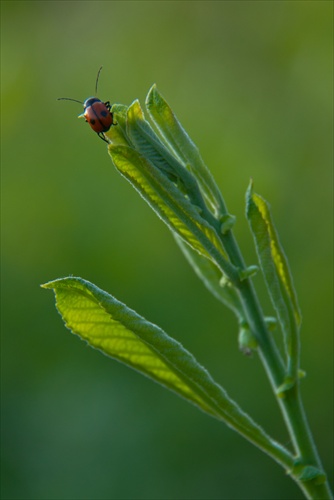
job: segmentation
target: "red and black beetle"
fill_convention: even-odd
[[[75,99],[69,98],[58,98],[58,100],[70,100],[76,102],[78,102],[84,106],[84,112],[78,117],[84,117],[86,121],[102,140],[108,143],[110,142],[106,138],[104,133],[108,131],[112,125],[116,125],[113,119],[113,114],[111,111],[111,105],[109,101],[104,102],[96,97],[90,97],[83,102]],[[100,73],[102,69],[102,65],[98,72],[96,80],[95,91],[97,95],[98,82]]]

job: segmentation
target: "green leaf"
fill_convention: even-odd
[[[149,161],[132,148],[118,145],[109,145],[109,152],[115,166],[129,181],[168,226],[196,250],[209,259],[214,259],[217,264],[226,275],[234,280],[237,274],[236,269],[226,260],[226,256],[223,246],[214,229],[206,220],[201,217],[200,212],[166,176]]]
[[[195,404],[208,413],[217,416],[217,412],[213,405],[208,404],[208,397],[202,394],[203,388],[197,388],[190,376],[206,382],[211,381],[207,373],[179,343],[169,337],[159,328],[155,324],[150,323],[113,297],[87,281],[72,277],[58,280],[42,285],[46,288],[51,288],[55,291],[57,308],[69,329],[86,341],[93,347],[141,372]]]
[[[247,216],[254,239],[257,252],[260,264],[273,305],[276,310],[285,338],[286,347],[288,362],[288,367],[287,371],[290,383],[292,378],[295,382],[298,377],[299,351],[299,328],[301,321],[301,316],[292,278],[284,252],[280,243],[278,235],[274,225],[268,204],[262,197],[253,192],[252,182],[248,189],[246,199],[246,210]]]
[[[181,250],[199,278],[201,279],[209,291],[221,302],[235,313],[239,321],[245,320],[244,311],[235,287],[229,282],[225,280],[221,272],[213,262],[203,257],[180,238],[176,234],[175,238]]]
[[[106,132],[103,134],[114,144],[131,145],[127,136],[126,132],[126,128],[127,106],[119,104],[114,104],[112,108],[113,118],[115,124]]]
[[[133,146],[138,152],[152,163],[163,172],[164,172],[171,181],[176,182],[178,177],[171,164],[172,162],[176,160],[163,145],[152,129],[149,123],[145,120],[144,115],[138,100],[135,100],[127,111],[127,134]]]
[[[129,108],[127,114],[127,133],[135,149],[149,161],[163,172],[165,172],[167,176],[191,201],[195,206],[200,207],[204,213],[207,209],[195,178],[173,154],[164,145],[146,120],[138,101],[135,101]]]
[[[82,278],[69,277],[47,283],[42,287],[55,290],[57,308],[64,320],[67,327],[74,333],[105,354],[131,367],[173,391],[212,416],[225,422],[285,466],[293,462],[291,455],[287,450],[273,440],[247,415],[240,408],[212,378],[209,374],[182,345],[170,337],[158,327],[148,321],[107,293]]]
[[[173,151],[173,152],[196,177],[204,194],[219,215],[226,214],[225,204],[220,191],[211,173],[202,158],[197,147],[192,141],[167,103],[157,89],[156,85],[153,85],[148,94],[146,100],[146,107],[152,120],[157,128],[167,147]]]

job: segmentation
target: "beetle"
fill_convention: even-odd
[[[108,131],[111,127],[116,124],[113,119],[113,114],[111,111],[111,106],[110,101],[103,102],[96,97],[89,97],[83,102],[75,99],[69,98],[58,98],[58,100],[68,100],[76,102],[83,104],[84,112],[78,116],[80,117],[84,117],[86,122],[89,123],[90,127],[94,130],[101,139],[109,144],[109,142],[106,138],[104,133]],[[99,69],[96,80],[95,90],[95,94],[97,94],[98,84],[100,73],[102,69],[102,65]]]

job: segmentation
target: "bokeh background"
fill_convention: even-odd
[[[99,98],[129,105],[137,97],[143,102],[148,89],[155,81],[200,150],[222,190],[231,213],[237,216],[236,235],[249,265],[256,261],[252,241],[244,216],[244,194],[251,176],[257,191],[269,200],[294,276],[304,319],[302,334],[302,367],[309,374],[303,382],[304,400],[319,451],[331,480],[333,468],[333,445],[332,210],[332,2],[322,1],[188,1],[1,1],[1,55],[2,119],[1,142],[2,186],[2,499],[299,499],[303,495],[278,466],[235,433],[142,376],[88,348],[66,330],[55,309],[53,295],[38,285],[69,274],[86,278],[117,297],[182,342],[244,408],[275,437],[290,445],[258,357],[248,358],[238,353],[236,322],[232,314],[211,297],[187,265],[166,228],[126,181],[115,172],[104,144],[77,115],[83,110],[78,103],[57,102],[56,97],[71,97],[82,100],[93,94],[97,69],[103,64],[99,87]],[[260,275],[255,280],[267,314],[273,314]]]

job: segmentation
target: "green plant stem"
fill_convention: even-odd
[[[239,282],[238,290],[250,327],[258,342],[260,359],[263,363],[273,389],[276,396],[290,435],[299,464],[310,465],[322,471],[322,466],[311,433],[303,407],[300,394],[300,387],[298,382],[289,390],[284,393],[284,397],[277,397],[277,389],[283,382],[285,375],[285,368],[277,347],[267,328],[262,311],[253,286],[249,278]],[[288,471],[307,497],[311,499],[329,499],[333,498],[327,481],[322,484],[316,484],[316,480],[302,481],[294,471]],[[245,268],[244,262],[239,249],[232,233],[230,231],[222,237],[225,249],[228,254],[233,265],[242,269]]]

